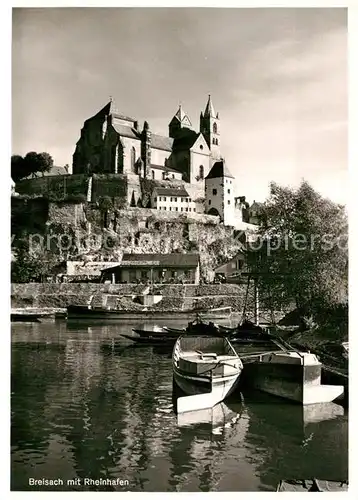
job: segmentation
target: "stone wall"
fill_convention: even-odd
[[[119,285],[114,285],[94,283],[72,283],[52,284],[29,283],[25,284],[11,284],[11,299],[12,307],[30,306],[37,307],[66,307],[71,304],[84,305],[92,295],[112,294],[121,297],[126,297],[129,305],[133,296],[141,294],[146,287],[142,285],[133,285],[129,284]],[[230,306],[236,311],[241,313],[244,305],[246,286],[241,285],[154,285],[154,293],[159,293],[163,295],[163,299],[155,308],[159,310],[179,310],[197,307],[209,308]],[[132,309],[135,310],[135,302]]]

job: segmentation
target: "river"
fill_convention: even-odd
[[[231,399],[213,410],[190,415],[178,420],[172,409],[172,375],[170,355],[149,347],[132,348],[123,340],[123,349],[112,350],[112,341],[121,342],[120,333],[130,333],[132,327],[143,327],[142,321],[112,324],[57,321],[41,323],[12,323],[11,345],[11,489],[33,491],[136,491],[153,492],[184,491],[189,492],[212,491],[274,491],[280,479],[309,479],[313,477],[329,480],[344,480],[348,478],[348,412],[334,403],[306,408],[258,393],[235,393]],[[34,484],[35,480],[44,482],[52,480],[54,484]],[[89,484],[89,480],[97,480],[97,484]],[[178,328],[181,322],[172,322]]]

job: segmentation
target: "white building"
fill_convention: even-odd
[[[219,215],[224,225],[231,226],[235,226],[235,207],[234,186],[233,184],[234,178],[227,167],[224,160],[216,161],[205,180],[205,210],[208,215]]]
[[[153,190],[151,207],[155,209],[160,210],[176,212],[196,212],[196,204],[189,195],[187,191],[182,188],[178,189],[172,188],[158,187]]]

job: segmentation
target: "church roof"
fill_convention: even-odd
[[[194,145],[200,134],[194,131],[186,131],[186,133],[185,134],[174,139],[173,148],[173,150],[177,151],[180,150],[187,150],[191,148]]]
[[[172,152],[173,141],[173,138],[168,137],[155,134],[151,134],[151,147],[157,149],[159,149]]]
[[[174,116],[173,119],[177,119],[180,123],[184,123],[182,122],[187,121],[191,127],[192,125],[191,121],[190,119],[183,109],[181,105],[181,103],[177,112]]]
[[[220,161],[215,162],[208,175],[206,179],[216,178],[220,178],[225,177],[234,178],[234,177],[230,172],[228,169],[224,160],[220,160]]]
[[[140,140],[140,135],[138,131],[131,127],[120,124],[114,122],[112,125],[116,132],[121,136]]]
[[[217,115],[216,115],[211,98],[210,94],[209,94],[207,103],[204,114],[205,117],[210,116],[216,118]]]

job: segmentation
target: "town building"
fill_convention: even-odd
[[[152,196],[152,200],[151,207],[160,210],[180,212],[197,212],[197,205],[185,189],[176,189],[170,188],[156,187],[153,191]]]
[[[221,265],[215,269],[215,277],[224,277],[226,281],[230,281],[236,282],[240,280],[241,273],[245,271],[246,257],[244,251],[239,251],[233,258]]]
[[[101,282],[108,281],[112,283],[136,283],[140,282],[145,283],[177,283],[198,284],[200,275],[199,272],[199,255],[191,253],[183,254],[171,253],[173,254],[124,254],[120,264],[103,270],[101,276]]]

